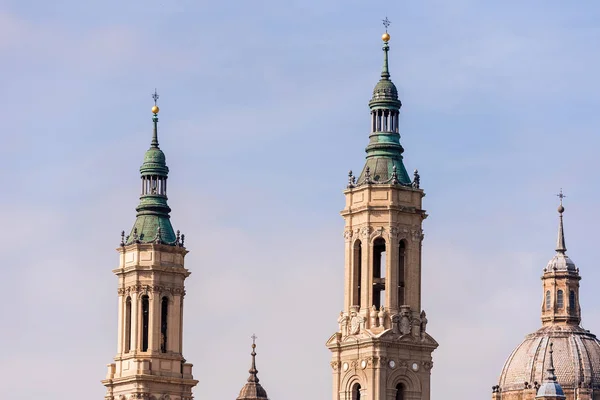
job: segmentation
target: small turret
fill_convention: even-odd
[[[258,371],[256,368],[256,362],[255,360],[256,356],[255,347],[256,349],[255,341],[257,337],[254,335],[252,335],[253,342],[252,347],[252,352],[251,354],[252,358],[251,367],[249,371],[250,375],[246,383],[241,390],[236,400],[268,400],[267,394],[265,389],[260,385],[259,380],[257,375]]]
[[[549,366],[547,370],[547,375],[545,379],[539,388],[537,392],[536,399],[542,400],[547,399],[558,400],[562,400],[566,399],[564,392],[560,384],[558,383],[554,368],[552,343],[550,343],[549,358]]]

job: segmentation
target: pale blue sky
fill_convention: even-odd
[[[170,168],[169,193],[173,225],[187,234],[189,278],[187,284],[184,355],[194,366],[197,399],[235,399],[248,374],[251,333],[258,334],[258,373],[272,400],[328,399],[331,395],[330,355],[324,343],[337,328],[336,320],[342,305],[343,247],[342,193],[349,169],[360,171],[368,138],[368,100],[381,68],[381,18],[392,20],[390,68],[402,100],[401,131],[407,170],[419,169],[429,217],[425,222],[423,304],[429,319],[428,331],[441,344],[434,354],[431,398],[478,399],[489,397],[506,357],[524,336],[540,326],[541,271],[554,252],[557,219],[555,194],[562,186],[567,194],[565,220],[568,252],[581,270],[583,326],[600,334],[600,300],[593,294],[600,275],[597,265],[599,139],[600,4],[593,1],[452,1],[382,2],[327,0],[228,2],[183,1],[0,1],[0,86],[2,181],[0,247],[4,288],[0,392],[10,399],[103,397],[102,380],[116,350],[116,251],[120,231],[132,227],[139,190],[138,169],[151,138],[151,92],[158,87],[161,109],[159,138]]]

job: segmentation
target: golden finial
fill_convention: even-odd
[[[390,40],[390,36],[388,32],[387,33],[387,28],[388,28],[391,22],[389,21],[387,17],[383,20],[383,24],[386,29],[385,33],[382,36],[382,40],[387,43]]]
[[[157,105],[157,101],[159,97],[158,93],[157,92],[155,88],[155,91],[152,96],[152,97],[154,100],[154,105],[151,110],[154,115],[158,114],[160,110],[158,106]]]

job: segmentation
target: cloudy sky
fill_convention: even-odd
[[[160,142],[171,170],[169,192],[173,226],[186,234],[188,278],[185,313],[184,356],[194,365],[196,399],[234,399],[248,376],[251,333],[258,334],[258,373],[272,400],[331,399],[330,355],[324,343],[337,328],[336,318],[342,306],[343,250],[343,191],[348,170],[362,168],[369,124],[368,100],[381,68],[381,18],[391,19],[391,73],[403,100],[401,131],[407,169],[419,168],[429,218],[425,221],[423,303],[429,319],[428,331],[441,345],[434,353],[431,398],[478,399],[489,397],[506,358],[523,337],[540,326],[541,274],[555,247],[559,188],[565,188],[567,248],[582,273],[581,295],[584,328],[600,333],[600,299],[592,294],[600,276],[598,268],[599,180],[600,6],[594,1],[567,2],[555,0],[373,2],[354,0],[221,1],[168,0],[40,1],[0,0],[0,78],[1,154],[0,243],[3,288],[0,366],[2,396],[13,400],[103,398],[105,389],[100,382],[116,351],[117,281],[111,270],[116,267],[120,231],[132,228],[139,192],[139,166],[151,139],[151,94],[156,86],[161,96]]]

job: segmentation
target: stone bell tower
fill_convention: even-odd
[[[420,187],[420,179],[416,169],[412,183],[403,164],[403,148],[400,143],[399,124],[400,102],[397,89],[390,79],[388,66],[389,36],[386,29],[383,39],[384,62],[380,80],[375,87],[369,106],[371,110],[371,130],[365,165],[357,180],[350,171],[348,187],[345,191],[346,205],[341,214],[345,220],[345,263],[344,308],[338,319],[339,329],[326,343],[332,353],[333,383],[333,400],[393,400],[397,399],[430,400],[430,373],[432,366],[432,353],[439,344],[426,332],[427,318],[421,307],[421,264],[422,222],[427,216],[422,207],[423,191]],[[389,21],[383,22],[387,29]]]
[[[159,107],[155,104],[159,96],[154,92],[155,105],[152,109],[154,128],[151,146],[146,153],[141,168],[141,195],[135,223],[130,234],[126,238],[123,231],[120,246],[117,250],[120,256],[120,265],[113,272],[118,276],[118,319],[117,352],[114,363],[108,365],[108,375],[102,382],[107,388],[105,400],[147,399],[152,400],[192,400],[192,387],[197,384],[192,375],[192,364],[186,363],[182,353],[184,281],[191,274],[184,266],[184,258],[188,251],[184,248],[184,236],[174,232],[169,215],[171,210],[167,204],[167,185],[168,169],[165,156],[158,144],[157,129]]]

